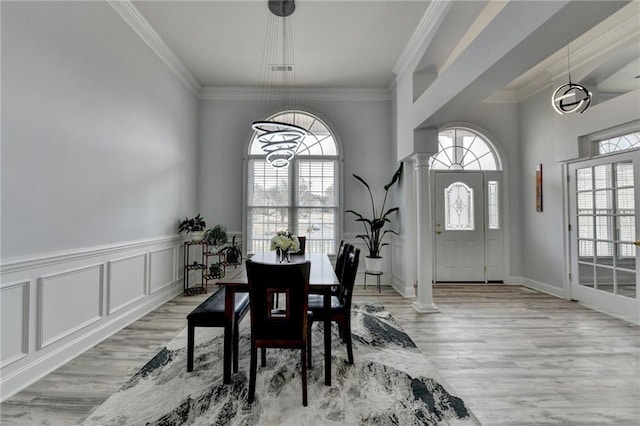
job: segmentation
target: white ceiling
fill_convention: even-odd
[[[428,16],[431,2],[426,0],[296,0],[296,10],[292,16],[296,84],[306,88],[362,88],[387,90],[394,82],[394,70],[407,47],[415,47],[427,21],[434,26],[434,18]],[[201,87],[257,87],[264,83],[261,70],[267,21],[270,14],[266,0],[231,0],[167,1],[142,0],[131,2],[156,34],[177,58],[178,68],[186,68]],[[571,45],[572,75],[574,82],[580,80],[604,91],[623,92],[639,88],[640,79],[634,79],[640,72],[640,2],[634,1],[598,25],[587,24],[578,37],[554,42],[561,49],[547,53],[516,74],[502,73],[511,77],[491,88],[487,101],[519,101],[549,85],[555,79],[566,76],[566,44]],[[437,77],[483,30],[506,3],[483,0],[454,1],[447,6],[446,15],[438,21],[439,27],[423,49],[424,54],[415,69],[431,72]],[[597,9],[596,1],[584,1],[578,10]],[[486,89],[491,79],[484,75],[481,84]],[[565,20],[564,25],[568,28],[580,23]]]
[[[392,69],[423,15],[429,3],[424,1],[339,1],[297,0],[292,22],[296,81],[302,87],[342,87],[387,88],[393,79]],[[261,84],[261,66],[269,11],[266,0],[238,0],[234,1],[133,1],[134,5],[202,86],[257,86]]]

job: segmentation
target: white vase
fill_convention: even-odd
[[[382,273],[383,271],[384,262],[384,258],[380,257],[374,257],[366,256],[365,259],[365,270],[368,272],[377,272]]]

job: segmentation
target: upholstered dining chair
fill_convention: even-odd
[[[349,365],[354,363],[352,346],[351,325],[351,309],[353,290],[359,262],[360,250],[350,245],[345,257],[344,269],[340,289],[340,293],[336,296],[331,296],[331,306],[330,311],[331,321],[337,323],[340,334],[347,348],[348,361]],[[322,295],[312,294],[309,297],[308,309],[313,313],[312,321],[323,321],[325,317],[324,310],[324,300]],[[309,336],[309,363],[311,363],[311,336]]]
[[[249,287],[251,327],[250,374],[248,403],[253,403],[255,395],[257,368],[257,349],[262,348],[262,367],[266,364],[264,349],[269,348],[301,349],[302,391],[303,406],[307,406],[307,381],[308,341],[310,321],[308,309],[309,278],[311,262],[307,261],[303,263],[279,264],[266,264],[254,262],[250,259],[245,262]],[[279,308],[273,308],[275,298],[281,299]]]

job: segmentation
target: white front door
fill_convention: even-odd
[[[634,194],[640,178],[640,151],[634,151],[590,160],[569,165],[571,270],[571,298],[599,308],[617,315],[640,320],[640,306],[637,293],[638,284],[637,263],[638,246],[640,242],[638,215],[640,204],[640,198]]]
[[[485,257],[484,248],[483,181],[483,173],[459,173],[435,172],[435,265],[437,282],[466,281],[485,281],[484,259]]]
[[[504,241],[501,194],[502,172],[463,172],[435,171],[434,176],[434,186],[435,212],[434,216],[435,246],[434,261],[436,282],[502,282],[504,278]]]

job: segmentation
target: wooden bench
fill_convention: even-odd
[[[187,358],[187,372],[193,371],[194,348],[194,341],[195,327],[225,327],[225,333],[228,332],[225,326],[225,288],[222,287],[187,315],[188,327]],[[237,373],[238,367],[238,357],[239,323],[249,310],[249,294],[245,292],[235,292],[234,319],[234,331],[233,342],[234,348],[233,371]]]

